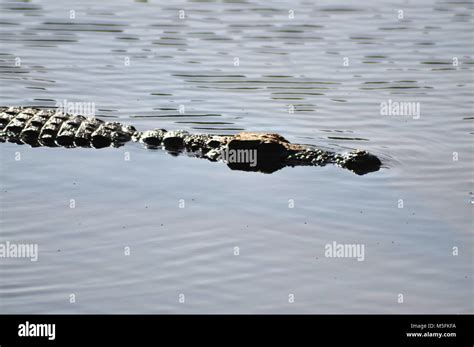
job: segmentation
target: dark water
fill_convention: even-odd
[[[344,2],[280,1],[179,2],[83,1],[1,2],[0,70],[1,104],[51,106],[64,100],[95,103],[97,117],[112,117],[141,129],[162,128],[231,135],[242,130],[278,132],[290,140],[342,151],[360,147],[381,156],[385,167],[363,177],[330,165],[322,168],[287,168],[270,175],[229,170],[225,165],[145,149],[137,144],[99,150],[38,148],[1,143],[1,242],[38,243],[39,260],[0,258],[0,313],[234,312],[393,313],[474,312],[472,293],[473,65],[472,1],[380,1]],[[333,242],[365,245],[365,260],[325,257],[325,245]],[[382,116],[380,105],[389,101],[420,103],[420,116]]]

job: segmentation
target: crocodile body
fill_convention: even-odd
[[[0,107],[0,143],[5,141],[21,144],[28,144],[33,147],[43,146],[72,148],[77,147],[91,147],[96,148],[119,147],[130,141],[140,142],[148,148],[163,148],[174,154],[185,153],[193,157],[203,158],[213,161],[225,161],[231,169],[270,173],[287,166],[321,166],[332,164],[348,169],[360,175],[378,170],[382,164],[377,157],[365,151],[357,150],[342,154],[323,150],[304,145],[292,144],[278,134],[256,133],[243,132],[235,135],[225,136],[202,134],[190,134],[183,130],[173,131],[162,129],[138,131],[132,126],[114,122],[106,122],[97,118],[59,113],[57,109],[41,109],[29,107]],[[255,154],[253,162],[249,160],[248,153]]]

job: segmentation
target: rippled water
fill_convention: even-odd
[[[1,1],[0,83],[2,105],[55,106],[58,101],[95,102],[97,117],[115,117],[140,129],[162,128],[231,135],[242,130],[278,132],[293,142],[310,144],[341,151],[360,147],[381,156],[385,166],[380,171],[360,176],[333,166],[284,169],[270,175],[230,170],[222,164],[143,149],[137,144],[99,150],[87,149],[35,148],[1,143],[1,241],[38,243],[39,260],[0,258],[0,313],[234,312],[395,313],[473,312],[472,287],[473,65],[472,1],[365,1],[361,2],[263,1],[102,1],[79,0],[73,4],[63,1]],[[326,258],[325,245],[331,242],[364,244],[365,260]],[[381,115],[381,103],[394,102],[419,102],[420,117]]]

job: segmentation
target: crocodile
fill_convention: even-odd
[[[363,150],[355,150],[345,153],[338,153],[310,146],[291,143],[279,134],[269,133],[242,132],[232,135],[191,134],[183,130],[168,131],[160,128],[139,132],[134,126],[115,122],[109,122],[93,117],[64,113],[55,108],[15,107],[0,107],[0,142],[9,142],[19,144],[27,144],[33,147],[62,147],[66,148],[85,147],[94,148],[119,147],[130,141],[138,142],[150,149],[164,149],[174,155],[184,153],[191,157],[202,158],[212,161],[223,161],[233,170],[253,171],[265,173],[271,173],[288,166],[323,166],[327,164],[334,164],[360,175],[379,170],[382,164],[379,158]]]

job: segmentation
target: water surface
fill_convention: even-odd
[[[39,261],[9,258],[0,260],[0,313],[400,313],[473,313],[472,289],[473,65],[472,3],[460,1],[366,1],[362,2],[262,1],[87,1],[50,1],[0,2],[0,92],[2,105],[54,106],[63,100],[95,103],[97,116],[135,125],[139,129],[161,128],[230,135],[244,130],[278,132],[292,142],[305,143],[343,152],[360,147],[383,158],[383,169],[361,177],[334,166],[286,168],[270,175],[229,170],[225,165],[145,149],[137,144],[99,150],[87,149],[33,148],[1,143],[1,241],[38,243]],[[324,247],[331,242],[364,244],[365,260],[325,258]],[[380,104],[389,101],[420,103],[420,117],[380,115]]]

